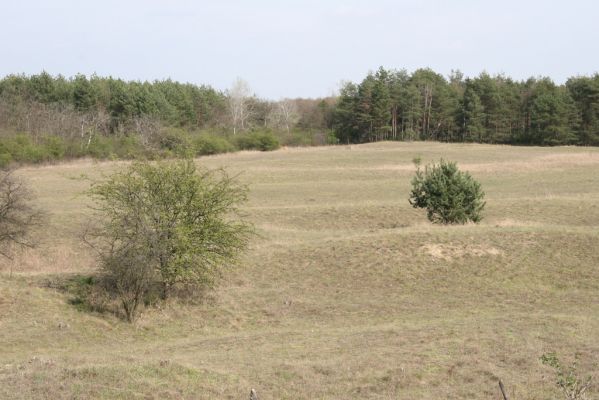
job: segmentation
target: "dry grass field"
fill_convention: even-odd
[[[365,145],[282,150],[268,153],[248,152],[197,159],[199,164],[210,168],[224,166],[250,187],[251,195],[245,211],[259,232],[241,264],[229,270],[218,288],[198,304],[171,304],[146,310],[134,326],[111,315],[85,312],[73,304],[73,294],[54,283],[94,273],[93,258],[76,238],[87,213],[84,192],[89,182],[78,178],[83,174],[94,178],[121,167],[124,163],[82,161],[51,166],[21,168],[18,172],[36,190],[38,205],[51,215],[41,246],[3,264],[0,277],[0,399],[247,399],[251,387],[264,399],[501,399],[496,380],[501,377],[512,399],[560,399],[552,371],[538,361],[543,353],[554,351],[569,363],[577,357],[580,371],[595,375],[593,396],[599,396],[599,148],[549,148],[427,143],[381,143]],[[433,226],[426,219],[425,212],[412,209],[407,201],[415,156],[426,162],[443,158],[453,160],[482,183],[488,200],[484,220],[479,225]]]

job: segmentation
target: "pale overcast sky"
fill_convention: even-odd
[[[139,80],[169,79],[211,85],[218,89],[227,89],[238,75],[246,80],[259,96],[270,98],[329,95],[344,80],[359,81],[369,71],[379,67],[413,69],[429,67],[445,75],[458,68],[470,77],[484,70],[493,73],[504,73],[517,79],[542,75],[563,83],[568,76],[599,72],[599,1],[503,0],[494,1],[476,0],[371,0],[367,1],[347,0],[221,0],[217,2],[182,0],[56,0],[52,1],[0,0],[0,41],[0,74],[49,72],[71,76],[79,72]]]

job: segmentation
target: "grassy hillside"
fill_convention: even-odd
[[[225,167],[250,185],[251,197],[245,211],[260,231],[242,265],[229,271],[218,289],[199,304],[171,304],[144,312],[138,323],[132,326],[111,316],[80,311],[73,303],[73,294],[60,288],[72,275],[93,273],[93,259],[76,237],[86,215],[83,174],[94,177],[120,168],[124,164],[83,162],[22,169],[17,173],[29,180],[37,193],[39,205],[53,214],[41,246],[3,265],[0,286],[0,398],[244,399],[254,387],[262,399],[379,399],[500,398],[496,380],[501,377],[513,399],[557,398],[552,371],[540,364],[539,356],[552,350],[570,362],[577,353],[581,370],[597,375],[593,393],[599,392],[599,148],[546,148],[424,143],[384,143],[361,146],[281,150],[270,153],[247,152],[198,159],[206,167]],[[480,181],[487,194],[486,214],[482,224],[451,227],[429,225],[424,212],[412,209],[407,200],[415,155],[428,162],[442,157],[454,161]]]

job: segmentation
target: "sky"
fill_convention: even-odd
[[[258,96],[271,99],[290,97],[317,97],[332,95],[343,81],[359,81],[369,72],[380,67],[412,70],[428,67],[446,76],[454,69],[459,69],[467,76],[475,76],[484,71],[494,74],[503,73],[516,79],[525,79],[531,76],[549,76],[560,84],[571,76],[599,73],[599,1],[475,0],[363,0],[246,0],[193,1],[189,0],[54,0],[50,1],[0,0],[0,76],[16,73],[34,74],[44,70],[54,75],[72,76],[78,73],[117,77],[129,80],[173,79],[178,81],[210,85],[222,91],[230,87],[237,77],[244,79]]]

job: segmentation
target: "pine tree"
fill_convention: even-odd
[[[483,106],[481,100],[468,80],[462,101],[462,108],[461,117],[463,129],[463,141],[482,141],[483,136],[485,131],[484,126],[485,115]]]

